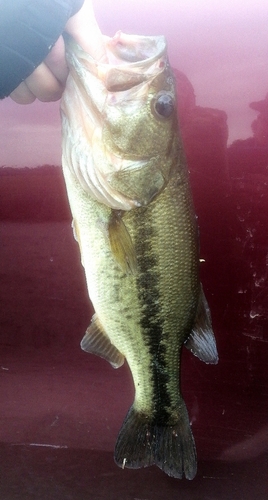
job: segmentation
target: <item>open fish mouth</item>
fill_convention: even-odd
[[[128,35],[118,31],[112,39],[104,35],[108,63],[97,62],[87,53],[69,36],[66,39],[66,56],[72,76],[77,79],[77,74],[83,82],[87,91],[91,94],[90,89],[86,81],[88,77],[87,71],[96,76],[103,84],[106,90],[110,92],[122,92],[150,79],[162,71],[167,62],[167,43],[164,36],[148,36]],[[83,64],[83,70],[81,70],[81,64]]]

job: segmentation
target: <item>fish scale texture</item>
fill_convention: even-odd
[[[70,174],[66,173],[67,186],[71,182],[69,193],[73,215],[79,228],[79,241],[88,284],[89,293],[99,320],[112,343],[126,358],[131,370],[135,387],[135,400],[133,406],[135,414],[146,415],[146,422],[150,422],[150,433],[158,435],[159,441],[157,447],[154,440],[150,445],[150,453],[133,462],[131,458],[133,451],[131,444],[134,440],[134,449],[139,441],[134,425],[124,424],[119,439],[120,444],[123,431],[125,446],[117,445],[121,451],[115,460],[123,463],[122,453],[129,457],[126,466],[140,466],[155,463],[170,475],[181,477],[184,471],[183,460],[188,463],[186,475],[192,477],[195,466],[195,450],[186,410],[180,392],[180,380],[179,373],[181,348],[190,331],[194,320],[199,291],[195,217],[190,199],[187,195],[187,183],[178,168],[173,174],[169,184],[156,200],[147,207],[128,212],[123,217],[137,253],[137,275],[127,275],[121,271],[110,250],[105,229],[109,222],[110,210],[90,198]],[[167,440],[167,428],[172,436],[173,430],[180,438],[176,449],[173,438],[171,449],[177,450],[180,460],[169,457],[170,449],[162,444]],[[143,435],[140,439],[141,444],[148,431],[147,427],[143,426]],[[183,425],[178,423],[183,415]],[[161,460],[161,449],[164,455]]]

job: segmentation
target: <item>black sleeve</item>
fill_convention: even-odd
[[[62,32],[68,19],[80,9],[85,0],[0,0],[0,99],[2,99],[10,94],[44,59]]]

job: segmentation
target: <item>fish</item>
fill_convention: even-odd
[[[81,342],[82,349],[106,359],[115,368],[120,368],[126,359],[131,372],[135,389],[134,401],[124,420],[115,445],[114,457],[116,464],[123,468],[137,468],[156,465],[171,477],[193,479],[197,469],[196,449],[186,406],[181,392],[180,381],[181,352],[184,346],[206,363],[218,363],[218,357],[209,308],[199,279],[199,254],[198,229],[189,180],[189,175],[180,133],[174,77],[168,60],[167,43],[164,36],[129,35],[118,31],[113,38],[104,37],[108,62],[102,63],[95,60],[70,38],[66,39],[66,54],[69,74],[61,103],[62,131],[62,166],[72,215],[74,236],[79,245],[89,296],[95,311],[90,324]]]

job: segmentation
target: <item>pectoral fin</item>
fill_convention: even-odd
[[[110,245],[112,253],[115,259],[125,274],[135,274],[137,265],[136,258],[136,254],[134,246],[130,235],[122,219],[122,212],[118,211],[113,211],[109,221],[108,226],[108,232]]]
[[[195,323],[191,333],[184,345],[188,349],[196,356],[201,360],[209,364],[218,364],[218,356],[215,337],[213,332],[209,307],[203,291],[202,286],[201,287],[200,295]]]
[[[100,323],[96,314],[95,314],[90,325],[87,329],[85,334],[81,342],[81,348],[85,351],[99,356],[110,362],[113,368],[118,368],[123,365],[124,361],[124,357],[112,343],[102,327]]]
[[[76,220],[74,219],[73,218],[72,225],[74,239],[78,242],[80,250],[81,260],[82,265],[84,266],[83,255],[81,242],[80,237],[80,233],[78,224]]]

